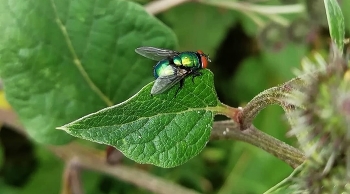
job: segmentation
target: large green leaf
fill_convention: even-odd
[[[343,51],[344,43],[345,30],[344,21],[344,17],[337,1],[338,0],[324,0],[329,28],[331,37],[333,41],[334,41],[338,48],[341,52]]]
[[[64,130],[71,135],[100,143],[111,145],[122,151],[124,155],[140,163],[148,163],[163,167],[173,167],[182,164],[199,153],[208,142],[212,126],[214,114],[221,108],[221,104],[218,100],[213,85],[213,74],[207,70],[203,70],[204,74],[195,78],[193,84],[191,78],[186,79],[183,87],[176,96],[174,95],[179,86],[176,86],[162,94],[151,96],[150,91],[153,83],[148,84],[137,94],[123,103],[110,107],[89,115],[59,128]]]
[[[140,46],[153,46],[174,49],[176,40],[170,29],[165,26],[152,16],[146,13],[142,7],[130,1],[118,0],[97,1],[93,0],[40,0],[14,1],[0,0],[0,74],[5,86],[6,97],[18,114],[21,121],[28,131],[30,136],[40,142],[56,144],[64,143],[70,140],[71,136],[54,128],[113,104],[121,102],[137,92],[141,87],[152,80],[152,66],[154,62],[137,56],[134,49]]]

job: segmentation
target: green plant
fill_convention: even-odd
[[[135,168],[120,163],[121,154],[139,163],[168,168],[182,166],[181,173],[172,175],[173,179],[190,184],[191,188],[206,192],[200,178],[205,171],[198,168],[198,173],[188,173],[204,164],[199,162],[186,165],[189,160],[202,153],[206,160],[220,163],[229,150],[213,148],[203,151],[207,144],[219,140],[239,140],[256,146],[265,150],[293,168],[298,168],[291,178],[287,178],[282,184],[288,183],[290,192],[331,192],[331,186],[337,183],[336,193],[347,189],[341,179],[331,180],[332,172],[336,170],[336,177],[346,177],[347,132],[344,128],[347,122],[346,110],[334,109],[335,115],[319,114],[320,110],[333,110],[331,104],[338,101],[345,102],[339,107],[346,107],[348,87],[344,75],[346,71],[346,62],[342,56],[345,30],[343,15],[336,0],[325,0],[326,10],[331,37],[335,44],[333,57],[327,67],[316,67],[313,63],[295,78],[276,87],[272,87],[258,94],[242,108],[234,108],[220,102],[214,87],[215,74],[208,70],[201,70],[202,75],[192,79],[185,79],[184,86],[175,97],[177,86],[162,94],[151,96],[152,79],[151,68],[154,62],[137,55],[133,50],[141,45],[172,49],[177,47],[177,35],[182,49],[189,49],[194,44],[209,50],[205,53],[213,53],[234,20],[253,20],[244,26],[248,34],[255,34],[260,30],[259,42],[267,50],[279,50],[287,41],[287,33],[280,32],[291,26],[295,26],[292,21],[300,21],[290,16],[281,15],[303,13],[304,4],[274,6],[243,3],[236,1],[219,1],[203,0],[176,8],[159,16],[166,22],[170,22],[172,30],[149,13],[154,14],[186,1],[173,1],[151,2],[143,7],[131,1],[120,0],[100,1],[33,1],[14,3],[3,0],[0,4],[0,27],[2,32],[0,39],[0,76],[3,82],[7,100],[16,112],[25,130],[20,130],[65,161],[65,169],[62,193],[81,193],[80,168],[88,169],[113,176],[157,193],[191,193],[195,192]],[[253,121],[263,109],[275,103],[283,108],[292,127],[290,134],[294,135],[300,145],[300,150],[259,130],[253,125]],[[216,25],[210,29],[203,19],[196,22],[200,32],[189,33],[188,28],[193,22],[191,18],[199,17],[222,14],[212,7],[206,7],[196,15],[191,11],[200,3],[240,11],[227,13],[220,23],[208,16],[209,23]],[[255,87],[263,75],[252,70],[244,70],[255,79],[242,79],[248,84],[239,84],[239,76],[218,82],[230,84],[234,89],[229,95],[240,97],[249,83]],[[106,152],[91,148],[97,145],[81,141],[69,144],[75,137],[115,147],[108,147]],[[95,175],[86,175],[86,179],[94,185],[105,183],[103,177],[91,178]],[[330,178],[321,184],[303,185],[307,181],[314,181],[313,176]],[[240,188],[241,192],[260,192],[269,187],[242,190],[252,182],[248,182]],[[283,67],[272,66],[270,70],[292,77]],[[223,185],[219,193],[234,193],[230,188],[229,181]],[[263,55],[267,62],[277,59],[272,51]],[[130,192],[126,185],[105,191]],[[223,121],[214,121],[214,115],[224,115],[230,119]],[[260,63],[258,58],[251,58],[246,63],[251,65]],[[323,137],[332,145],[332,149],[320,143]],[[84,186],[88,192],[94,193],[96,188]],[[296,34],[288,38],[290,42],[296,41]],[[288,54],[297,53],[298,49],[293,49]],[[156,173],[161,175],[163,171],[157,168]],[[330,185],[323,190],[318,190],[325,185]],[[316,63],[327,63],[319,59]],[[339,91],[332,91],[340,85]],[[299,39],[306,34],[298,34]],[[182,180],[187,176],[192,180]],[[100,153],[107,154],[105,159]],[[328,130],[320,132],[323,127]],[[84,147],[83,143],[91,145]]]

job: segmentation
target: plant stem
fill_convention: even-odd
[[[280,182],[274,186],[269,189],[265,192],[262,194],[270,194],[275,192],[280,188],[281,188],[286,185],[288,185],[288,183],[291,183],[292,179],[296,177],[301,171],[302,170],[304,165],[301,165],[294,169],[294,170],[288,177],[284,179]]]
[[[106,174],[124,181],[135,185],[141,188],[146,189],[154,193],[165,194],[173,193],[190,194],[197,194],[197,192],[180,186],[173,183],[157,177],[135,168],[131,168],[123,165],[111,165],[107,164],[106,159],[104,153],[95,149],[81,146],[75,143],[74,143],[63,146],[52,146],[48,147],[51,151],[61,158],[67,162],[74,160],[74,163],[77,168],[83,168],[88,170],[92,170]]]
[[[260,5],[244,2],[235,1],[231,1],[225,0],[227,1],[220,0],[222,1],[216,0],[196,0],[204,4],[207,4],[225,8],[237,10],[241,11],[245,11],[254,12],[262,14],[284,14],[299,13],[303,12],[305,8],[303,4],[285,5],[279,5],[275,6],[267,5]]]
[[[82,168],[88,170],[92,170],[106,174],[137,186],[155,193],[162,193],[166,194],[170,193],[199,194],[195,191],[178,185],[140,170],[138,169],[127,167],[123,165],[111,165],[106,162],[106,153],[92,148],[84,147],[76,143],[72,143],[64,146],[48,146],[48,149],[66,162],[66,168],[63,177],[62,193],[68,192],[68,189],[76,191],[80,189],[79,180],[75,177],[79,174],[73,174],[74,181],[72,182],[71,172],[76,173]],[[26,137],[27,135],[23,127],[17,128],[13,127],[16,131]],[[12,127],[16,119],[12,119],[10,123]],[[15,115],[12,109],[8,112]],[[0,114],[0,122],[2,118]],[[73,183],[75,185],[68,185]]]
[[[68,162],[66,162],[66,164],[63,175],[62,183],[61,194],[84,194],[80,176],[80,168],[78,168],[76,164],[77,164],[75,159],[73,159]]]
[[[165,11],[180,4],[190,1],[191,0],[156,0],[158,1],[153,1],[149,3],[146,5],[145,6],[146,11],[151,14],[154,15]]]
[[[245,130],[245,129],[250,127],[253,121],[259,112],[265,108],[269,105],[276,104],[280,105],[285,111],[286,112],[287,112],[295,107],[294,106],[286,102],[285,99],[286,95],[291,92],[294,88],[294,87],[299,85],[303,83],[302,79],[297,77],[279,86],[268,89],[262,92],[253,98],[243,109],[240,115],[239,116],[239,122],[241,125],[241,130]]]
[[[225,121],[214,122],[213,130],[211,135],[211,139],[213,140],[230,139],[234,139],[249,143],[263,149],[264,150],[282,160],[294,168],[298,167],[298,166],[304,162],[305,158],[304,154],[299,150],[275,138],[264,133],[257,129],[252,125],[246,129],[242,131],[239,125],[231,120]]]
[[[258,26],[262,27],[264,22],[259,22],[261,21],[257,20],[258,17],[254,14],[259,14],[263,15],[267,17],[273,21],[282,25],[283,26],[287,26],[291,23],[288,20],[278,14],[284,14],[299,13],[303,12],[305,8],[304,5],[300,4],[288,5],[279,5],[275,6],[267,5],[260,5],[251,3],[234,1],[220,0],[222,1],[216,0],[197,0],[202,3],[210,5],[239,11],[245,14],[255,22]]]

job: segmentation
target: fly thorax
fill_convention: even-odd
[[[154,68],[154,77],[156,78],[166,76],[173,75],[175,73],[176,69],[171,64],[170,66],[170,61],[168,60],[161,60],[163,61],[159,61]]]
[[[200,63],[198,58],[196,54],[197,53],[191,52],[185,52],[181,53],[173,59],[175,65],[178,66],[182,66],[190,68],[198,68],[200,67]]]

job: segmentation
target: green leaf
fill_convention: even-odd
[[[344,22],[344,18],[340,7],[337,1],[338,0],[324,0],[324,4],[325,4],[327,18],[331,37],[333,41],[334,41],[338,48],[341,52],[343,51],[344,43],[345,29]]]
[[[144,11],[143,7],[129,1],[119,0],[98,1],[92,0],[32,0],[15,2],[4,0],[0,0],[0,75],[3,81],[7,99],[18,114],[21,121],[31,137],[42,143],[61,144],[70,141],[72,137],[54,128],[110,105],[118,103],[130,97],[152,80],[152,68],[154,62],[137,56],[134,49],[140,46],[153,46],[173,49],[176,43],[176,39],[172,31],[155,18]]]
[[[184,86],[175,97],[175,93],[178,88],[178,85],[162,94],[151,96],[150,93],[153,83],[148,84],[137,94],[123,103],[102,110],[84,117],[78,120],[59,128],[74,136],[96,142],[113,146],[120,150],[124,155],[137,162],[142,163],[148,163],[163,167],[173,167],[184,163],[199,153],[208,142],[215,113],[222,107],[217,98],[213,85],[213,74],[208,70],[203,70],[203,75],[195,78],[193,83],[191,77],[185,79]]]
[[[344,20],[346,31],[350,31],[350,10],[347,8],[350,7],[350,1],[342,1],[341,4],[342,6],[341,7],[344,18]]]

